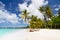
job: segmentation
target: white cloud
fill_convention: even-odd
[[[30,12],[29,16],[33,15],[38,17],[39,18],[43,19],[43,15],[37,8],[32,5],[29,6],[27,11]]]
[[[22,11],[26,9],[27,9],[27,3],[26,2],[22,4],[18,4],[20,9],[20,11]]]
[[[7,22],[14,23],[18,23],[19,21],[17,20],[19,20],[17,16],[15,15],[17,14],[11,14],[7,11],[8,12],[0,10],[0,22]]]
[[[47,5],[48,3],[48,1],[45,1],[44,5]]]
[[[58,11],[60,8],[55,8],[55,11]]]
[[[60,5],[55,5],[59,7],[55,8],[55,11],[58,11],[60,9]]]
[[[43,4],[44,0],[32,0],[32,3],[29,5],[32,5],[37,8],[38,8],[44,4],[44,2]]]
[[[5,22],[6,23],[10,22],[8,23],[12,23],[15,24],[19,23],[19,19],[16,14],[11,13],[9,12],[4,8],[5,6],[1,1],[0,3],[0,23],[4,22],[3,23]]]
[[[45,2],[45,0],[30,0],[32,1],[30,5],[27,7],[27,3],[19,4],[20,12],[22,9],[22,11],[26,9],[27,9],[28,12],[30,12],[30,16],[33,15],[38,17],[39,18],[43,19],[44,18],[42,13],[38,10],[39,8],[40,7],[44,5],[47,5],[48,3],[48,1]]]

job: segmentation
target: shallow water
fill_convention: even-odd
[[[0,36],[6,35],[4,34],[14,31],[19,29],[0,29]]]

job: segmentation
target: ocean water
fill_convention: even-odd
[[[19,29],[0,29],[0,37],[6,34],[7,33],[17,30]]]
[[[16,28],[12,27],[6,28],[1,28],[0,26],[0,37],[8,33],[13,31],[18,30],[26,29],[26,27],[14,27]]]

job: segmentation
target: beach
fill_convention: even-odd
[[[60,40],[60,30],[54,29],[40,29],[39,31],[29,32],[29,29],[20,29],[22,30],[19,29],[14,31],[4,34],[6,35],[0,36],[0,40]]]

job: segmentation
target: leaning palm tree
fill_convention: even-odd
[[[43,12],[44,20],[44,24],[46,21],[46,17],[45,10],[44,6],[43,6],[39,8],[39,10],[42,14]],[[48,25],[43,25],[46,27]]]
[[[46,6],[45,11],[47,18],[51,19],[52,15],[52,11],[50,7],[48,6]],[[48,20],[46,18],[46,27],[48,24]],[[52,27],[52,26],[51,25],[51,27]]]
[[[40,7],[39,11],[41,11],[43,13],[45,22],[46,22],[46,25],[44,26],[47,26],[47,18],[51,18],[52,16],[52,11],[50,7],[49,6],[43,7],[44,6]]]
[[[28,17],[29,12],[28,14],[27,11],[28,10],[24,10],[22,15],[25,17],[22,19],[25,19],[25,23]]]
[[[52,16],[52,11],[50,7],[48,6],[46,6],[45,11],[48,18],[51,18]]]
[[[40,11],[44,14],[45,18],[47,16],[49,18],[53,17],[52,16],[52,11],[50,7],[49,6],[43,7],[44,6],[40,7],[39,11]]]
[[[43,6],[39,8],[39,10],[42,14],[43,12],[44,20],[46,20],[45,9]]]

